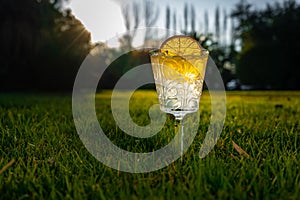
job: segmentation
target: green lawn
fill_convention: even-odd
[[[118,171],[105,166],[95,159],[85,148],[76,132],[72,116],[71,98],[66,95],[0,94],[0,199],[88,199],[230,199],[300,199],[300,154],[297,150],[300,146],[300,92],[227,92],[227,113],[225,125],[218,143],[210,154],[201,160],[198,156],[199,150],[209,123],[210,111],[210,101],[208,92],[204,92],[200,106],[201,114],[199,132],[182,161],[178,160],[169,166],[155,172],[140,174],[133,174]],[[109,138],[122,148],[138,152],[148,151],[166,145],[174,133],[174,121],[169,115],[162,134],[149,139],[143,139],[137,140],[126,135],[115,125],[110,110],[110,92],[105,91],[96,96],[96,108],[100,124]],[[148,109],[153,103],[157,103],[156,93],[151,91],[138,91],[131,100],[131,114],[135,122],[141,125],[149,124]],[[232,140],[251,156],[240,155],[232,145]]]

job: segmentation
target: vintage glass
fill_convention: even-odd
[[[150,54],[155,83],[161,110],[164,112],[172,114],[176,117],[176,119],[180,120],[188,113],[197,112],[201,95],[208,56],[209,55],[208,50],[202,49],[202,55],[187,55],[183,56],[171,55],[167,52],[159,50],[152,51]]]

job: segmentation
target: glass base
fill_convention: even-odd
[[[176,120],[182,120],[186,114],[197,112],[197,110],[195,109],[161,109],[163,112],[171,114],[175,116]]]

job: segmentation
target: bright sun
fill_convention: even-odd
[[[72,9],[73,14],[81,21],[89,32],[91,32],[92,38],[92,42],[105,41],[117,35],[117,33],[125,32],[125,29],[122,15],[121,14],[121,10],[120,5],[113,1],[109,0],[84,0],[86,1],[78,0],[72,0],[68,6]]]

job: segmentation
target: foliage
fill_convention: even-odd
[[[149,49],[145,49],[141,50],[133,50],[126,53],[111,62],[102,76],[99,82],[99,89],[112,89],[121,77],[127,72],[133,68],[145,64],[149,64],[150,62],[149,53]],[[106,50],[106,54],[119,54],[120,49],[113,49],[111,48]],[[128,85],[133,84],[132,80],[133,81],[134,81],[140,77],[131,77],[133,78],[127,81]],[[154,84],[150,85],[146,85],[141,88],[154,88]],[[129,86],[124,85],[124,89]]]
[[[70,10],[64,10],[61,8],[63,1],[40,0],[40,1],[25,0],[0,1],[0,19],[1,23],[0,28],[0,40],[1,44],[0,51],[0,58],[1,62],[0,69],[0,90],[30,89],[34,90],[38,89],[43,90],[62,90],[71,89],[77,71],[82,61],[90,49],[90,35],[85,29],[81,22],[72,15]]]
[[[201,113],[198,133],[194,141],[184,156],[182,161],[178,160],[167,167],[154,172],[142,174],[134,174],[116,171],[100,163],[87,151],[76,132],[72,116],[71,103],[71,98],[66,96],[40,95],[0,94],[0,187],[1,199],[105,199],[299,199],[300,191],[299,147],[300,143],[299,136],[300,92],[227,92],[227,114],[224,129],[214,149],[203,160],[197,156],[209,124],[211,107],[209,93],[204,91],[200,106]],[[104,92],[95,96],[96,110],[101,126],[109,138],[118,146],[136,152],[144,152],[168,143],[174,133],[174,121],[168,117],[164,130],[156,136],[146,139],[140,139],[132,137],[122,132],[116,125],[112,117],[110,109],[110,92]],[[130,105],[133,120],[142,125],[149,124],[148,109],[153,103],[157,103],[157,95],[153,92],[138,91],[133,96]],[[232,145],[232,139],[250,155],[250,159],[238,154]],[[3,171],[3,167],[13,160],[16,161]]]
[[[243,83],[254,85],[258,87],[263,87],[267,86],[276,89],[300,89],[300,73],[299,62],[300,50],[299,52],[300,41],[299,37],[300,33],[300,5],[297,5],[294,0],[289,0],[281,4],[277,3],[268,6],[264,9],[260,11],[252,10],[251,5],[242,0],[237,6],[232,14],[238,22],[236,29],[237,35],[242,39],[242,50],[239,55],[237,66],[237,74]]]
[[[156,7],[153,2],[149,0],[148,0],[143,1],[123,2],[121,9],[127,33],[121,38],[120,39],[120,43],[121,47],[129,49],[131,49],[133,40],[136,35],[137,28],[141,25],[139,24],[143,22],[145,27],[153,27],[156,22],[157,22],[159,15],[159,7]],[[149,31],[145,32],[144,41],[146,41],[152,38],[152,34],[153,34],[151,30],[147,30]]]

